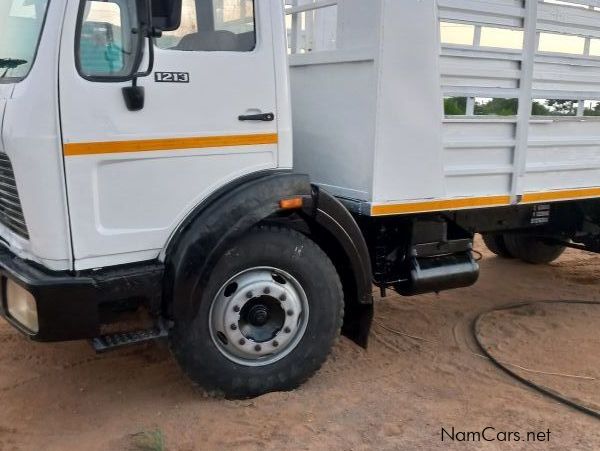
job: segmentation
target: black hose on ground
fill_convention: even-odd
[[[483,313],[476,317],[472,324],[472,333],[477,344],[483,354],[500,369],[512,377],[529,387],[553,399],[570,407],[595,418],[600,420],[600,411],[596,410],[572,400],[549,388],[538,384],[518,374],[507,366],[498,361],[485,347],[478,332],[478,326],[481,320],[487,315],[496,312],[509,310],[542,304],[569,304],[592,305],[600,305],[600,302],[590,301],[549,301],[541,302],[529,302],[511,305],[491,310]]]

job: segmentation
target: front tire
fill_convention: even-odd
[[[333,264],[324,252],[309,238],[288,228],[271,226],[254,228],[227,250],[216,264],[206,286],[196,286],[190,298],[199,302],[195,317],[176,320],[171,336],[172,349],[181,366],[191,379],[212,393],[221,393],[230,398],[247,398],[274,391],[284,391],[296,388],[316,372],[324,362],[340,333],[343,317],[343,294],[339,277]]]

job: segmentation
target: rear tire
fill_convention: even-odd
[[[491,252],[500,257],[510,259],[514,258],[514,256],[508,249],[505,242],[504,238],[504,234],[490,233],[482,234],[483,240],[486,246]]]
[[[314,374],[325,361],[340,333],[343,317],[343,293],[340,280],[333,264],[325,253],[308,237],[287,228],[271,226],[252,229],[228,250],[223,255],[214,267],[206,286],[196,287],[190,298],[200,301],[195,317],[176,320],[171,336],[172,349],[180,365],[190,378],[211,393],[222,394],[230,398],[247,398],[274,391],[286,391],[296,388]]]
[[[504,235],[504,240],[507,249],[514,257],[531,264],[547,264],[552,262],[559,258],[566,250],[566,246],[547,244],[538,237],[532,235],[509,233]]]

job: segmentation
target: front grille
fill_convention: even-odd
[[[0,152],[0,222],[13,232],[25,239],[29,239],[28,233],[15,181],[12,165],[7,155]]]

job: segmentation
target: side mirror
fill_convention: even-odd
[[[182,11],[182,0],[151,0],[152,16],[153,27],[162,31],[172,31],[176,30],[180,27]]]
[[[163,31],[169,31],[178,29],[181,22],[181,18],[182,0],[146,0],[146,21],[142,20],[140,29],[144,37],[148,39],[148,68],[143,72],[138,72],[133,75],[132,80],[132,86],[122,88],[122,91],[125,103],[129,111],[138,111],[144,109],[145,99],[145,93],[143,87],[138,86],[137,79],[151,74],[154,66],[154,44],[153,39],[160,37]]]
[[[145,100],[145,93],[144,88],[137,85],[136,83],[131,86],[123,87],[122,90],[123,95],[126,106],[129,111],[139,111],[144,108]]]
[[[139,30],[136,8],[129,2],[106,1],[100,0],[87,0],[81,4],[76,34],[76,61],[77,69],[84,78],[94,81],[128,81],[138,69],[142,56],[143,37]]]
[[[161,36],[162,31],[170,31],[178,29],[181,22],[182,0],[86,0],[81,2],[77,23],[76,40],[76,66],[82,77],[90,81],[110,81],[117,82],[132,81],[132,86],[123,89],[126,106],[131,111],[141,110],[144,106],[144,88],[137,86],[137,79],[152,74],[154,65],[154,39]],[[22,61],[10,60],[2,68],[0,64],[0,76],[13,66],[20,65]],[[145,47],[147,47],[147,68],[142,71],[140,67],[144,59]]]

